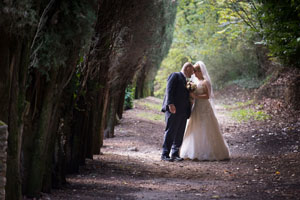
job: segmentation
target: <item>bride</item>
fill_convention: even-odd
[[[222,135],[214,110],[212,100],[213,94],[213,90],[211,84],[210,78],[206,69],[205,65],[202,61],[198,61],[194,66],[194,73],[196,77],[194,81],[197,85],[197,89],[191,95],[195,100],[192,111],[191,116],[187,123],[186,129],[184,135],[183,142],[180,151],[180,157],[185,158],[203,160],[225,160],[229,159],[229,151],[228,146]]]

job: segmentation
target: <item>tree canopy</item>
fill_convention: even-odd
[[[262,26],[260,30],[263,35],[262,43],[266,44],[269,48],[272,56],[278,57],[283,64],[294,67],[300,67],[300,28],[299,24],[300,18],[300,0],[283,0],[276,2],[268,0],[259,0],[261,6],[257,14],[262,23]]]
[[[184,62],[188,61],[194,63],[199,60],[203,60],[206,64],[214,83],[214,87],[220,88],[231,82],[235,82],[240,84],[245,87],[258,87],[261,83],[270,67],[268,61],[270,58],[288,67],[295,67],[299,66],[298,59],[300,39],[299,38],[299,2],[295,1],[283,1],[279,3],[270,1],[258,1],[254,0],[242,1],[232,0],[228,1],[220,0],[181,0],[178,7],[173,42],[168,55],[163,61],[155,81],[155,94],[159,96],[163,95],[165,88],[165,82],[169,74],[174,71],[179,71]]]

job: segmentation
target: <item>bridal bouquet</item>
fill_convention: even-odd
[[[196,90],[197,86],[194,82],[190,81],[188,81],[186,87],[187,88],[189,92],[194,92]]]

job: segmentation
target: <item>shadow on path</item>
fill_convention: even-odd
[[[59,190],[54,190],[52,194],[45,194],[42,199],[177,199],[272,199],[299,199],[300,189],[300,153],[294,150],[299,143],[300,128],[293,128],[283,133],[265,122],[255,122],[238,124],[228,117],[226,109],[219,105],[220,112],[219,119],[225,138],[228,142],[231,152],[231,160],[219,162],[200,162],[188,160],[172,163],[160,161],[161,144],[163,139],[164,124],[163,119],[156,116],[163,114],[158,111],[161,100],[150,97],[135,102],[135,108],[125,112],[123,117],[115,131],[115,138],[104,140],[104,146],[101,150],[102,155],[94,156],[94,160],[87,160],[87,165],[81,169],[79,174],[68,176],[68,185]],[[270,130],[274,131],[270,134]]]

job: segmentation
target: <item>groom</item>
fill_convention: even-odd
[[[182,161],[183,159],[179,157],[179,149],[182,143],[187,119],[190,117],[191,111],[191,105],[189,99],[189,92],[186,87],[186,79],[191,77],[194,72],[193,65],[188,62],[183,65],[181,72],[177,72],[173,73],[168,77],[166,90],[162,108],[162,112],[165,112],[165,117],[166,125],[163,145],[163,149],[161,159],[165,161]],[[169,155],[172,148],[171,157]]]

